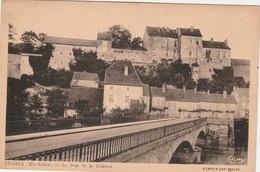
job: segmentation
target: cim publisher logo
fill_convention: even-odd
[[[246,157],[245,159],[243,158],[238,158],[234,156],[229,156],[227,159],[228,162],[231,163],[242,163],[246,161]]]

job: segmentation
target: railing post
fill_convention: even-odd
[[[82,154],[83,148],[83,144],[81,144],[80,147],[79,152],[80,150],[79,158],[80,163],[82,160]]]
[[[166,126],[162,127],[164,128],[163,135],[164,136],[166,136]]]

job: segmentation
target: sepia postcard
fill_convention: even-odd
[[[0,157],[0,169],[79,171],[137,171],[230,172],[254,172],[256,163],[256,142],[258,79],[259,35],[260,27],[260,11],[258,6],[181,4],[167,3],[107,2],[52,0],[2,0],[0,67],[1,74]]]

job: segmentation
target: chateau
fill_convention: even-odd
[[[146,26],[143,39],[143,46],[144,50],[122,49],[112,48],[112,37],[111,33],[107,32],[97,34],[97,39],[95,40],[78,39],[55,37],[47,36],[44,41],[44,43],[51,43],[55,48],[49,65],[54,69],[58,69],[62,68],[69,69],[69,63],[74,57],[72,52],[73,48],[80,48],[85,51],[92,51],[97,52],[98,58],[110,62],[114,60],[130,60],[135,65],[150,65],[160,61],[162,58],[176,60],[181,57],[182,63],[189,64],[192,69],[192,79],[197,80],[200,78],[210,78],[213,73],[213,68],[221,69],[225,66],[231,66],[231,51],[227,40],[221,41],[214,41],[212,37],[211,40],[204,40],[200,30],[192,27],[188,28],[177,28],[175,29]]]

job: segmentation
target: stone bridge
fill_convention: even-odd
[[[20,160],[54,161],[87,162],[98,162],[102,161],[111,162],[130,162],[153,163],[172,163],[176,162],[176,157],[195,157],[195,158],[198,163],[200,159],[199,155],[196,155],[197,149],[196,145],[204,142],[203,138],[205,138],[207,118],[193,119],[174,119],[170,118],[168,119],[148,121],[109,125],[103,126],[74,129],[40,133],[11,136],[6,137],[6,150],[5,159]]]
[[[181,158],[179,157],[186,158],[182,161],[193,163],[195,159],[195,163],[199,163],[200,159],[200,148],[196,146],[204,144],[206,135],[206,123],[202,123],[202,124],[174,134],[168,136],[155,141],[151,142],[128,151],[112,157],[103,161],[110,162],[120,162],[143,163],[175,163],[173,158]]]

